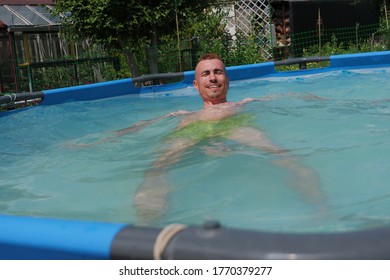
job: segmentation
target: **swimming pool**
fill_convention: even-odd
[[[273,63],[228,68],[232,81],[228,99],[235,102],[249,96],[263,98],[262,102],[250,104],[244,110],[255,117],[256,123],[280,146],[287,149],[303,163],[317,171],[321,179],[321,186],[329,201],[330,215],[319,219],[321,213],[290,188],[283,178],[283,171],[272,165],[270,155],[229,142],[213,141],[214,151],[225,153],[221,156],[205,154],[201,144],[185,155],[183,162],[169,171],[171,186],[170,207],[167,216],[151,225],[158,228],[174,223],[199,226],[206,220],[218,220],[231,231],[222,229],[215,223],[207,223],[205,227],[209,230],[220,233],[228,239],[232,232],[243,238],[256,239],[259,234],[271,241],[278,238],[302,245],[298,250],[309,250],[303,245],[308,238],[315,238],[318,248],[311,248],[313,256],[324,258],[321,250],[338,249],[349,244],[359,251],[357,244],[339,241],[345,238],[357,242],[364,234],[365,240],[372,238],[372,246],[380,256],[390,253],[377,244],[387,230],[377,231],[378,227],[387,227],[389,223],[386,154],[388,150],[388,130],[387,126],[390,52],[330,57],[329,68],[283,73],[275,72]],[[2,224],[10,226],[0,237],[9,252],[2,257],[8,258],[15,242],[14,230],[26,225],[39,233],[42,227],[48,228],[51,236],[65,234],[57,228],[78,228],[80,244],[86,238],[85,227],[104,229],[104,236],[95,237],[105,255],[113,247],[122,247],[112,242],[112,236],[122,236],[123,225],[136,223],[135,212],[131,202],[144,171],[158,152],[162,137],[175,127],[176,119],[165,120],[139,133],[128,135],[100,145],[89,147],[83,146],[110,135],[107,131],[123,128],[137,121],[180,109],[198,110],[202,102],[190,86],[194,72],[186,72],[181,83],[150,87],[134,87],[131,79],[94,85],[47,91],[41,106],[3,114],[2,129],[8,132],[1,136],[3,171],[0,207],[3,213]],[[140,235],[153,242],[158,231],[131,228],[124,231],[133,236],[129,242],[139,241]],[[40,256],[39,250],[26,250],[14,255],[18,258]],[[31,218],[26,216],[86,220],[82,223],[69,221]],[[269,258],[284,258],[283,251],[291,245],[276,250]],[[322,248],[319,244],[326,242],[337,244],[336,249]],[[192,234],[190,228],[177,235],[188,242],[185,232]],[[246,258],[251,255],[256,246],[248,246]],[[338,91],[332,90],[330,84],[335,84]],[[229,247],[223,237],[223,247]]]

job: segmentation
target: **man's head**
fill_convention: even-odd
[[[195,79],[193,83],[194,87],[198,90],[204,102],[205,106],[217,104],[227,102],[226,98],[229,85],[229,80],[226,75],[226,71],[225,66],[221,59],[217,55],[213,54],[206,54],[200,58],[196,67],[195,72]]]

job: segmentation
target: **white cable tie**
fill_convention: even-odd
[[[154,246],[153,252],[153,256],[155,260],[161,260],[162,255],[166,247],[175,235],[186,228],[186,226],[182,224],[170,224],[163,228],[157,237]]]

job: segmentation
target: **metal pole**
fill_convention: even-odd
[[[27,72],[29,84],[29,91],[32,92],[33,92],[33,79],[32,70],[30,66],[31,62],[31,55],[30,48],[28,40],[29,40],[29,37],[27,33],[23,33],[23,43],[25,51],[26,58]]]
[[[12,64],[12,68],[14,76],[15,88],[15,92],[19,92],[20,85],[19,76],[19,70],[17,57],[15,39],[14,32],[10,32],[8,29],[9,41],[9,45],[11,58]]]
[[[358,52],[359,48],[359,44],[358,35],[358,31],[360,23],[356,22],[355,34],[356,38],[356,49]]]
[[[317,21],[318,29],[319,47],[319,55],[321,56],[322,47],[321,36],[321,29],[322,21],[320,12],[320,8],[318,8],[318,17]]]
[[[388,30],[389,28],[388,17],[387,13],[387,9],[386,0],[384,0],[384,10],[385,14],[386,26]]]
[[[181,57],[180,42],[179,25],[178,16],[177,3],[175,0],[175,8],[176,24],[177,40],[178,53],[179,57],[179,71],[182,72],[182,61]]]

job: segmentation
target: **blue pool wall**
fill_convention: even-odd
[[[194,71],[188,71],[183,73],[183,77],[182,81],[172,84],[151,86],[139,87],[135,87],[132,78],[92,84],[72,87],[47,90],[43,91],[44,95],[44,99],[41,105],[49,105],[67,102],[89,100],[112,97],[129,94],[138,94],[174,90],[191,86],[194,79]],[[336,70],[340,68],[345,69],[351,68],[378,67],[385,67],[390,65],[390,51],[383,52],[361,53],[357,54],[337,55],[329,56],[330,64],[328,67],[313,69],[282,72],[275,71],[275,64],[271,62],[238,66],[227,67],[227,73],[231,81],[249,79],[270,76],[283,76],[302,75]]]
[[[110,259],[110,253],[112,241],[117,233],[127,225],[123,224],[76,221],[71,221],[58,219],[38,218],[0,215],[0,260],[3,259]]]

